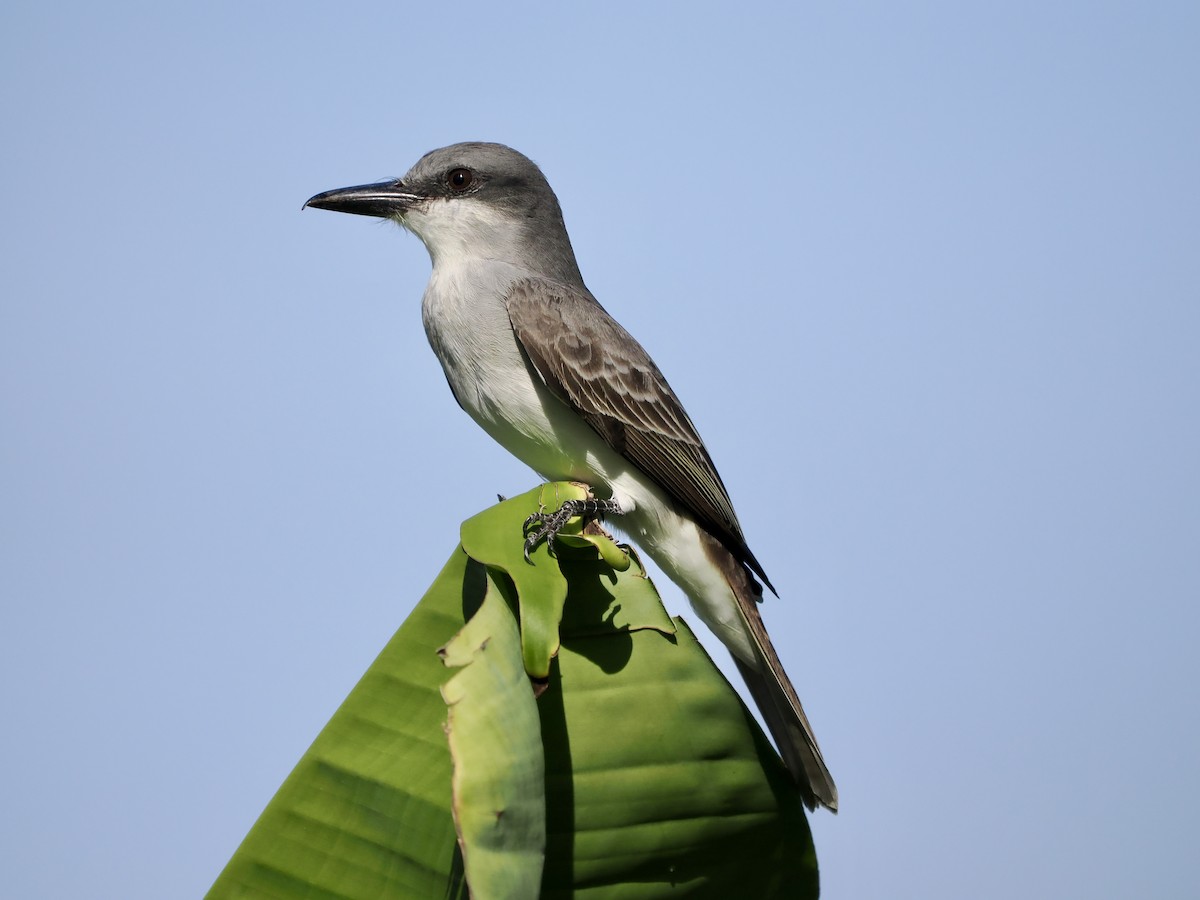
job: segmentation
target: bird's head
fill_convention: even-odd
[[[471,257],[511,262],[563,281],[579,277],[557,198],[538,166],[522,154],[501,144],[472,142],[453,145],[426,153],[401,179],[326,191],[309,199],[304,206],[390,219],[416,234],[427,248],[435,266]]]

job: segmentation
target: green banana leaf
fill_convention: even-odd
[[[522,554],[525,517],[586,493],[578,486],[559,482],[503,502],[462,524],[460,547],[277,792],[209,892],[208,898],[554,898],[814,898],[819,893],[816,858],[799,794],[762,731],[681,619],[670,619],[639,562],[601,535],[582,534],[575,521],[554,549],[538,546],[527,563]]]
[[[441,652],[446,665],[465,667],[440,688],[448,709],[446,730],[453,766],[452,788],[454,817],[472,897],[537,897],[542,872],[545,843],[544,761],[539,717],[534,693],[522,663],[518,624],[505,598],[489,574],[487,593],[481,608]]]

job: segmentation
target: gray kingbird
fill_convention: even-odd
[[[821,804],[836,812],[837,792],[798,697],[770,641],[757,607],[763,594],[755,575],[775,591],[747,544],[727,492],[700,437],[666,379],[639,343],[599,305],[583,282],[556,196],[539,168],[523,154],[495,143],[462,143],[427,153],[399,180],[327,191],[308,199],[306,206],[393,220],[423,240],[433,264],[422,305],[424,327],[458,404],[493,438],[546,479],[583,482],[596,490],[599,501],[548,516],[529,541],[550,538],[570,513],[618,513],[620,526],[688,596],[697,614],[728,647],[810,809]]]

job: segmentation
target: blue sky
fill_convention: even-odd
[[[1190,3],[604,4],[588,11],[552,4],[101,4],[6,3],[0,21],[6,201],[0,208],[0,677],[0,804],[7,891],[14,897],[195,898],[207,888],[285,775],[439,569],[464,517],[537,482],[455,406],[421,329],[418,304],[430,263],[419,242],[390,225],[299,208],[316,191],[402,174],[422,152],[461,139],[501,140],[537,159],[558,191],[588,286],[655,356],[706,438],[756,553],[782,594],[765,612],[840,786],[843,812],[813,818],[827,897],[1195,897],[1200,601],[1200,55],[1200,7]],[[695,621],[675,587],[659,581],[669,606]]]

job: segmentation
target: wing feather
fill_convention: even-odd
[[[602,438],[664,489],[671,498],[715,534],[742,561],[770,586],[762,569],[747,546],[726,489],[696,429],[659,369],[638,342],[587,293],[548,281],[530,278],[514,284],[506,299],[509,317],[520,344],[547,387],[579,413]]]

